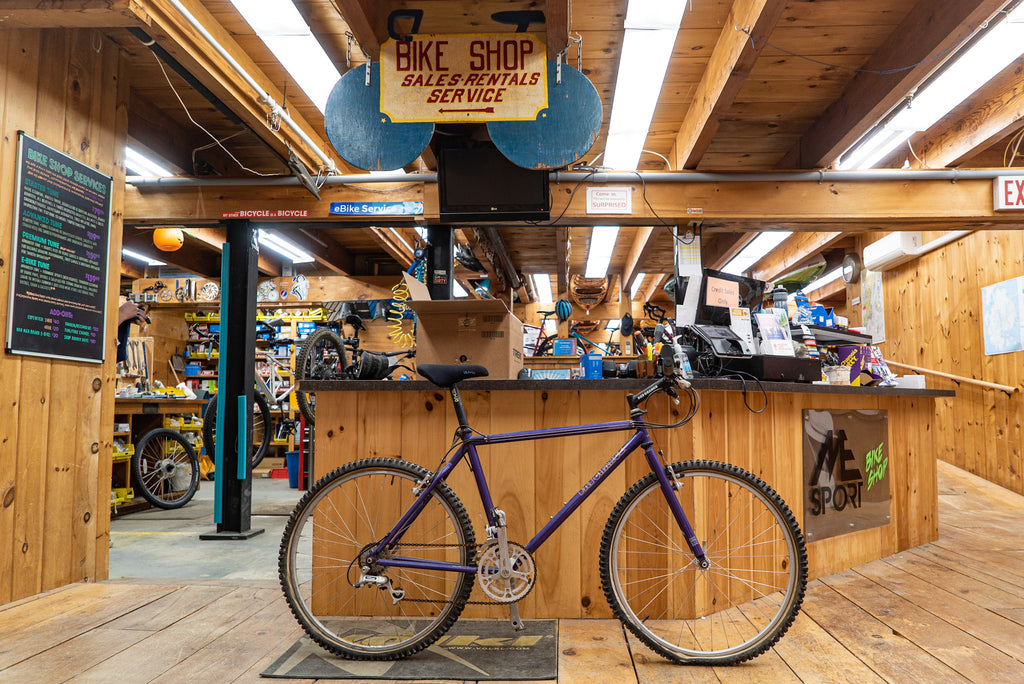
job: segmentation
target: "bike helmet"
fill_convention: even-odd
[[[570,302],[564,298],[559,300],[556,305],[556,316],[559,322],[565,322],[571,317],[572,309]]]

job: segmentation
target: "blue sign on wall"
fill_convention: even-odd
[[[423,215],[423,202],[415,201],[405,201],[403,202],[331,202],[329,210],[331,214],[348,215]]]

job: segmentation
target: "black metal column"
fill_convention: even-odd
[[[254,227],[246,220],[226,220],[227,240],[222,258],[222,288],[221,341],[219,348],[221,359],[218,381],[218,449],[223,449],[216,471],[216,497],[215,514],[216,532],[200,535],[201,539],[246,539],[262,533],[263,529],[251,530],[252,475],[250,461],[254,375],[258,247]],[[240,405],[244,412],[246,432],[240,435]]]
[[[427,271],[426,283],[432,300],[451,300],[453,296],[453,230],[451,226],[428,226],[427,231],[427,240],[429,244],[426,261]]]

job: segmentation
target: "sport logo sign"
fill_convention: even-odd
[[[805,496],[803,529],[808,542],[855,531],[889,524],[891,498],[889,482],[888,414],[881,410],[803,410],[803,452]]]

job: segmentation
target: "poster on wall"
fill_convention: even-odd
[[[1021,276],[982,288],[982,320],[985,355],[994,355],[1024,351],[1024,285],[1024,276]]]
[[[105,309],[112,178],[19,131],[12,238],[10,294],[6,352],[99,363],[103,361],[105,344]]]
[[[803,413],[804,533],[807,541],[816,541],[846,533],[887,525],[891,520],[888,436],[888,416],[886,410],[818,410],[804,409]]]
[[[865,269],[861,273],[860,283],[861,287],[861,294],[862,328],[864,333],[871,335],[873,344],[879,344],[885,341],[885,324],[883,286],[882,272]]]

